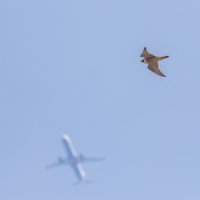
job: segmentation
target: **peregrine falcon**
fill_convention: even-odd
[[[152,54],[148,53],[146,47],[144,47],[144,49],[141,55],[140,56],[140,57],[144,57],[144,59],[140,61],[144,63],[144,64],[148,64],[148,69],[155,73],[156,74],[163,77],[167,77],[159,70],[158,65],[158,61],[162,60],[169,57],[170,56],[165,56],[157,57]]]

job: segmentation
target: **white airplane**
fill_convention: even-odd
[[[46,167],[46,169],[52,168],[58,166],[70,165],[73,169],[79,181],[76,183],[74,184],[87,183],[92,183],[92,181],[89,181],[85,180],[85,175],[86,175],[82,168],[81,164],[79,163],[85,162],[98,161],[107,160],[107,158],[88,158],[82,155],[80,155],[78,156],[75,150],[69,137],[70,136],[64,135],[62,139],[64,146],[67,153],[67,158],[65,159],[63,159],[59,157],[57,162]]]

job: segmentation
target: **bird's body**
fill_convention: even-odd
[[[150,70],[156,74],[163,77],[167,77],[159,70],[158,65],[158,61],[162,60],[163,59],[170,57],[168,56],[157,57],[152,54],[148,53],[146,47],[144,47],[144,49],[141,55],[140,56],[140,57],[144,57],[144,58],[141,62],[145,63],[143,64],[148,64],[148,69]]]

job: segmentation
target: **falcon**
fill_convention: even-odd
[[[144,49],[141,55],[140,56],[140,57],[144,57],[144,59],[140,61],[144,63],[144,64],[148,64],[148,69],[152,71],[154,73],[160,76],[165,77],[166,77],[159,69],[158,65],[158,61],[162,60],[169,57],[170,56],[163,56],[159,57],[155,56],[152,54],[148,53],[146,47],[144,47]]]

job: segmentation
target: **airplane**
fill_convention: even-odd
[[[87,183],[91,183],[94,181],[85,180],[85,176],[86,176],[85,172],[84,172],[80,163],[86,162],[99,161],[107,160],[107,158],[88,158],[82,155],[83,154],[78,155],[76,152],[70,139],[69,136],[65,135],[63,135],[62,141],[67,154],[67,158],[66,159],[58,158],[58,162],[57,162],[46,167],[46,169],[47,169],[59,166],[70,165],[73,169],[75,173],[75,174],[79,181],[76,183],[75,184],[75,185],[80,184]]]

